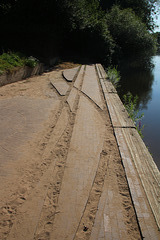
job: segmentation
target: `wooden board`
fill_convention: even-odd
[[[81,85],[83,80],[83,77],[85,69],[85,65],[82,65],[82,66],[75,81],[74,86],[75,87],[80,90]]]
[[[128,113],[125,108],[118,95],[119,94],[104,93],[105,98],[107,106],[109,110],[110,117],[113,125],[113,127],[131,127],[135,128],[135,126],[132,120],[129,116]]]
[[[154,162],[145,145],[139,135],[135,129],[129,129],[115,128],[114,130],[122,159],[123,163],[126,173],[127,179],[131,193],[131,195],[140,226],[142,233],[143,237],[147,240],[153,239],[158,240],[159,236],[158,228],[160,223],[160,209],[159,200],[160,194],[159,190],[160,178],[160,174]],[[156,219],[157,226],[154,224]]]
[[[74,105],[76,98],[78,90],[76,88],[72,88],[72,89],[67,99],[67,101],[70,107],[71,111],[74,111]]]
[[[79,67],[75,67],[77,68],[67,69],[62,72],[63,76],[68,82],[72,82],[74,78],[78,71]]]
[[[108,172],[105,177],[105,179],[102,194],[99,202],[98,209],[97,213],[96,214],[94,225],[92,229],[91,236],[89,240],[95,240],[99,239],[106,240],[112,240],[116,239],[119,240],[123,240],[129,238],[127,237],[128,235],[126,225],[125,226],[124,220],[120,198],[118,186],[116,177],[114,178],[112,183],[108,181],[109,179]],[[114,184],[114,189],[113,187]]]
[[[50,80],[50,81],[53,86],[58,92],[61,96],[65,96],[67,92],[69,89],[69,85],[63,80],[53,81],[55,80]]]
[[[23,205],[20,210],[20,212],[16,219],[9,235],[7,238],[9,240],[19,240],[24,239],[22,240],[34,239],[34,236],[39,219],[44,203],[50,183],[54,171],[55,165],[55,159],[53,159],[53,160],[49,167],[44,174],[41,179],[37,184],[27,199],[27,200]],[[67,111],[68,110],[64,108],[54,129],[49,141],[49,143],[45,149],[43,157],[45,158],[49,157],[50,152],[52,151],[59,139],[63,133],[68,123],[69,117]]]
[[[87,65],[83,82],[82,88],[82,92],[84,92],[94,103],[102,109],[103,109],[103,104],[100,92],[99,84],[98,83],[98,79],[96,73],[95,68],[96,67]]]
[[[61,188],[58,204],[59,208],[58,214],[56,214],[52,233],[50,239],[64,239],[69,240],[73,239],[84,211],[89,195],[96,173],[101,153],[103,146],[105,127],[104,122],[92,103],[85,97],[81,95],[78,110],[76,117],[69,151],[67,159],[67,163],[65,172],[63,178],[63,182]]]

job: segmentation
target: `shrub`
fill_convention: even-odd
[[[135,96],[135,97],[129,92],[123,96],[123,102],[126,109],[130,117],[133,121],[135,125],[137,130],[141,137],[143,137],[142,133],[143,127],[144,129],[144,125],[142,125],[142,118],[144,117],[144,113],[140,114],[138,108],[137,110],[137,106],[138,96]]]
[[[108,67],[107,72],[108,77],[110,81],[111,81],[115,88],[117,88],[119,86],[119,82],[121,78],[118,69],[117,71],[117,67],[113,67],[112,69],[112,67]]]
[[[35,58],[31,56],[29,58],[25,59],[24,64],[25,62],[25,65],[33,68],[34,67],[38,64],[38,60]]]
[[[118,51],[122,54],[123,52],[123,56],[131,56],[131,57],[136,55],[147,56],[151,56],[155,53],[156,49],[156,41],[154,37],[150,33],[147,29],[145,24],[139,19],[131,9],[126,9],[122,10],[117,6],[113,6],[111,10],[107,15],[107,22],[109,30],[111,34],[117,45],[117,47]]]
[[[12,52],[7,52],[9,53],[4,53],[1,55],[0,56],[0,74],[3,74],[4,72],[11,71],[14,69],[19,68],[26,65],[27,66],[31,67],[35,67],[37,65],[38,61],[38,60],[32,57],[27,58],[22,55],[23,54]]]

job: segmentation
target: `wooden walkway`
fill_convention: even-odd
[[[108,86],[107,76],[104,71],[101,65],[97,64],[96,66],[106,102],[108,107],[110,116],[114,130],[122,161],[124,166],[125,171],[132,199],[135,210],[140,228],[143,239],[159,239],[160,237],[159,232],[156,230],[160,229],[160,173],[151,156],[128,115],[115,90],[110,90],[110,82]]]
[[[97,64],[95,65],[86,65],[63,72],[64,79],[56,80],[51,77],[50,81],[58,94],[61,103],[57,111],[57,119],[49,139],[50,144],[46,146],[46,150],[43,154],[44,159],[48,158],[48,153],[52,153],[52,159],[51,163],[27,199],[19,209],[16,217],[8,234],[5,239],[10,240],[76,240],[80,239],[93,240],[132,240],[130,239],[160,240],[160,174],[154,162],[142,140],[138,134],[132,121],[129,117],[115,89],[108,79],[102,65]]]

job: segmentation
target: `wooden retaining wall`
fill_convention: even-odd
[[[114,132],[117,142],[119,149],[120,154],[125,171],[133,203],[139,224],[142,234],[145,239],[159,239],[154,230],[151,222],[152,216],[151,212],[152,212],[159,231],[160,229],[160,173],[152,157],[139,134],[138,133],[135,126],[133,122],[130,118],[114,87],[108,78],[106,73],[103,68],[101,64],[96,64],[97,73],[99,78],[106,103],[108,109]]]
[[[41,64],[38,64],[33,68],[26,66],[12,72],[8,73],[7,73],[0,75],[0,86],[3,86],[7,84],[19,81],[27,78],[32,76],[41,74],[44,70],[44,68],[43,64],[39,63]]]

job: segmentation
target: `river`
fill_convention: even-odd
[[[147,69],[136,67],[132,67],[127,64],[120,67],[120,74],[121,76],[119,92],[120,96],[127,93],[127,92],[131,92],[134,96],[138,95],[139,100],[138,103],[138,107],[141,113],[143,112],[144,116],[142,120],[142,124],[144,124],[144,128],[142,132],[143,136],[144,136],[143,140],[148,148],[157,166],[160,171],[160,55],[155,55],[157,56],[152,57],[152,62],[155,66]]]

